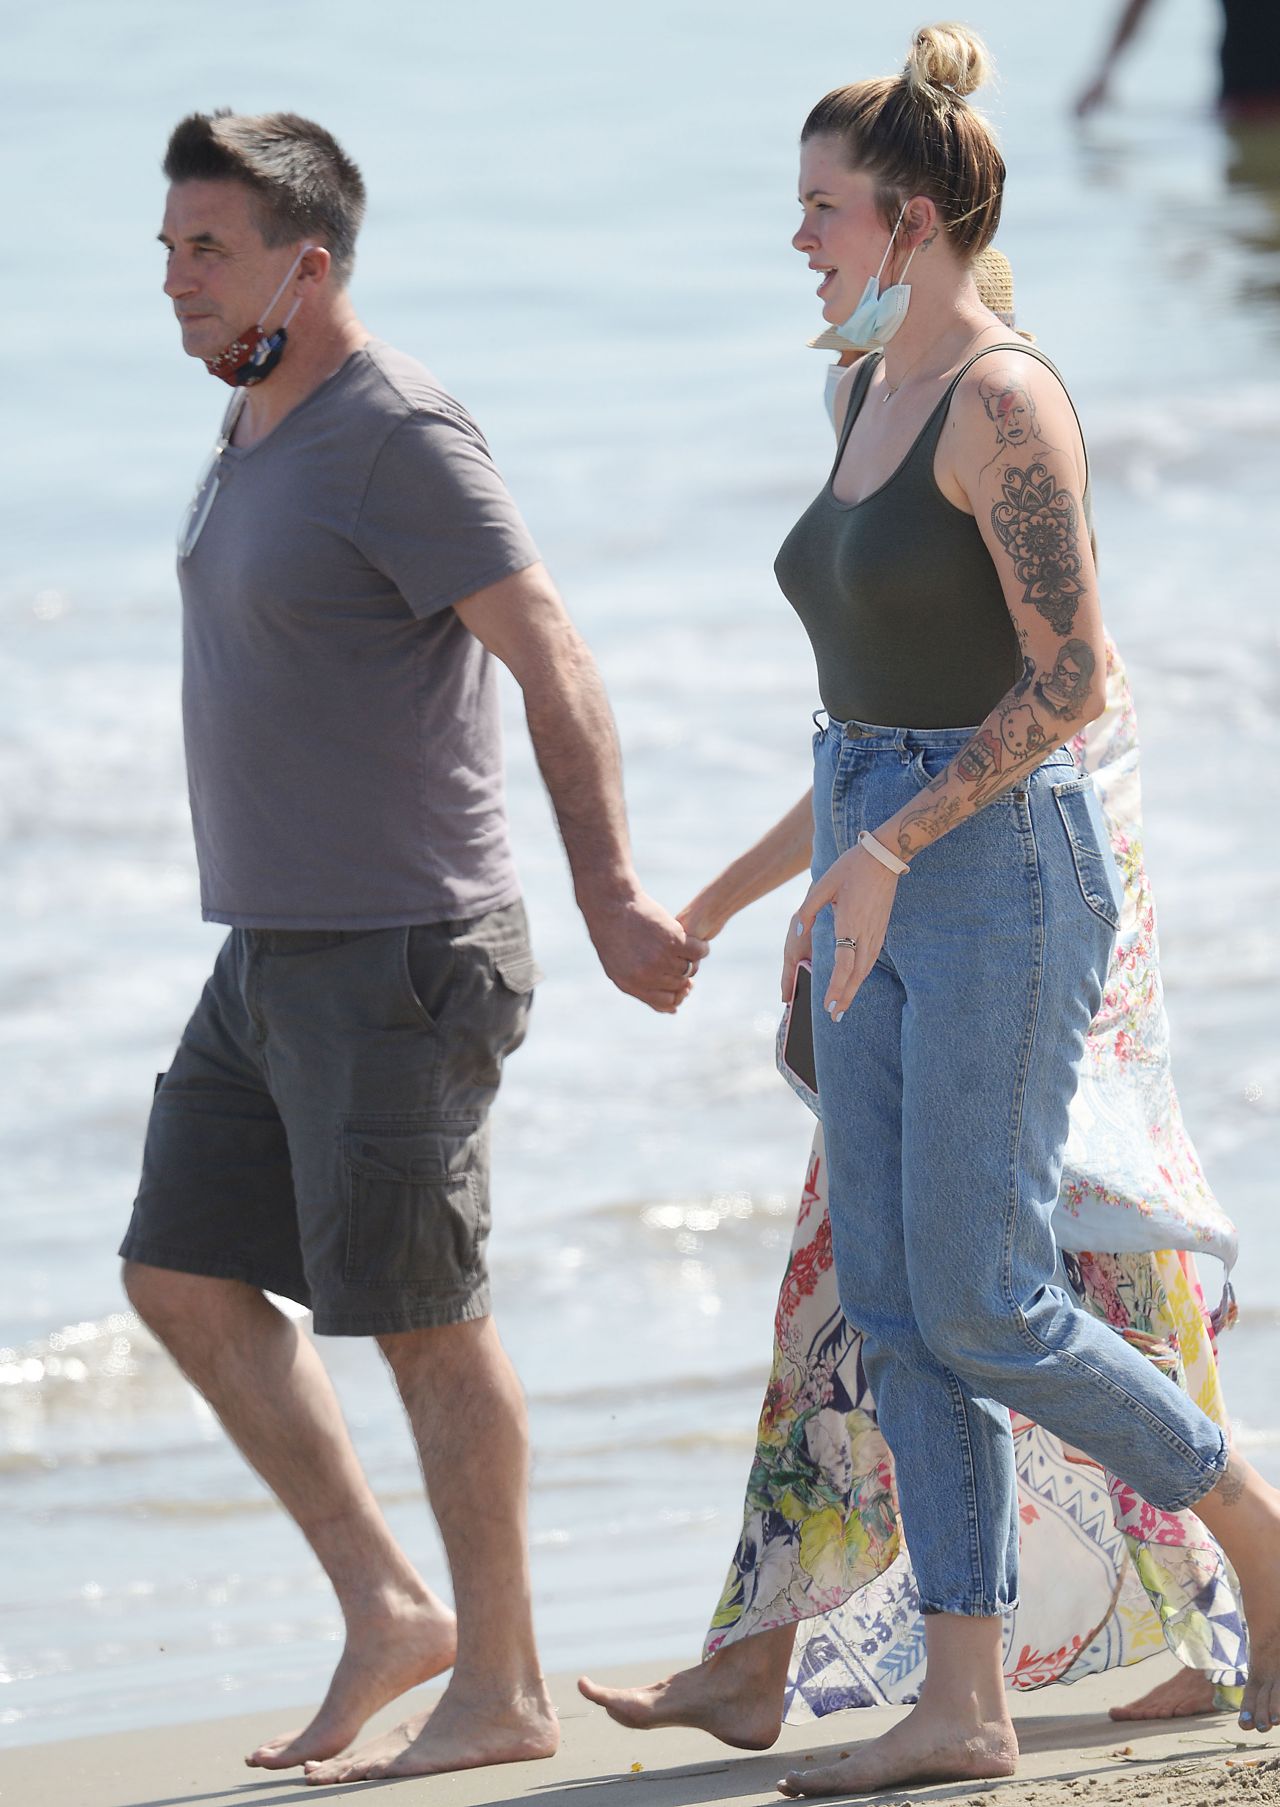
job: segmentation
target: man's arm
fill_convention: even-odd
[[[572,873],[576,899],[606,973],[619,988],[663,1012],[673,1012],[689,991],[689,965],[705,957],[709,944],[691,934],[643,892],[632,861],[623,794],[621,760],[612,712],[594,659],[570,619],[545,567],[540,562],[475,594],[454,606],[464,625],[509,668],[521,686],[534,751],[551,799]]]

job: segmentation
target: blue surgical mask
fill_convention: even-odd
[[[910,300],[910,288],[903,279],[880,292],[879,283],[909,202],[903,205],[876,274],[870,278],[855,311],[836,329],[854,345],[870,350],[882,348],[893,338],[906,315]],[[914,247],[903,271],[904,280],[915,254]]]

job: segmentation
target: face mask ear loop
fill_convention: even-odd
[[[310,244],[306,244],[301,249],[287,273],[259,318],[258,325],[265,332],[265,322],[294,276],[304,256],[314,247]],[[287,327],[301,303],[301,296],[295,300],[291,310],[282,324]]]
[[[910,203],[909,199],[903,205],[895,224],[876,274],[877,291],[879,291],[880,280],[893,248],[897,233]]]
[[[902,273],[898,280],[901,283],[905,283],[908,271],[919,247],[917,246],[912,248]]]

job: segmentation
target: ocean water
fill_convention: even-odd
[[[810,103],[835,82],[896,67],[920,12],[895,0],[843,30],[838,16],[804,24],[764,0],[623,11],[566,0],[485,9],[372,0],[359,19],[327,0],[260,10],[228,0],[212,33],[153,0],[60,0],[8,26],[0,126],[13,167],[3,247],[4,565],[0,577],[0,1148],[0,1738],[16,1742],[212,1713],[317,1697],[336,1654],[340,1622],[310,1554],[166,1359],[123,1309],[113,1257],[132,1196],[153,1074],[164,1066],[220,940],[199,918],[181,761],[172,533],[223,402],[180,349],[161,285],[159,154],[171,123],[195,106],[290,107],[328,122],[363,164],[373,196],[354,293],[366,325],[429,363],[476,413],[609,682],[620,726],[638,861],[652,891],[675,908],[806,788],[812,665],[800,628],[772,584],[771,557],[829,463],[811,277],[793,250],[796,133]],[[1015,264],[1020,315],[1068,374],[1090,438],[1109,622],[1129,662],[1143,726],[1148,835],[1182,1103],[1221,1200],[1242,1229],[1241,1322],[1223,1346],[1226,1386],[1244,1444],[1280,1478],[1280,1236],[1276,1216],[1280,874],[1266,774],[1278,749],[1275,498],[1280,480],[1280,149],[1260,135],[1229,134],[1212,116],[1214,16],[1208,0],[1165,0],[1119,85],[1124,105],[1081,135],[1067,109],[1103,36],[1111,0],[1081,0],[1050,58],[1039,8],[977,0],[964,14],[988,36],[1004,78],[988,99],[1012,172],[1000,242]],[[494,1271],[500,1324],[529,1391],[535,1457],[532,1515],[538,1622],[549,1667],[694,1655],[730,1557],[810,1123],[772,1072],[778,946],[799,889],[753,906],[718,942],[687,1011],[667,1022],[612,992],[594,965],[510,686],[506,698],[512,820],[546,986],[497,1112]],[[361,1453],[393,1526],[435,1585],[447,1583],[398,1407],[368,1346],[324,1343]]]

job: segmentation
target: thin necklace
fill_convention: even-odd
[[[902,375],[896,385],[890,385],[886,378],[883,385],[886,399],[893,399],[922,361],[929,351],[935,348],[949,329],[945,329],[932,341],[927,345]]]
[[[935,348],[944,334],[939,334],[935,339],[927,344],[903,373],[896,385],[890,385],[886,376],[884,380],[884,389],[888,399],[893,399],[909,377],[915,370],[930,350]]]

